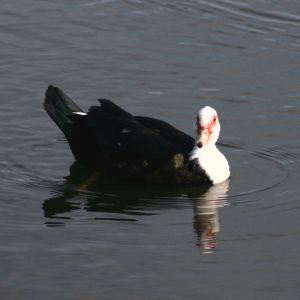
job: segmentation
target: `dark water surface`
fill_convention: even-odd
[[[174,0],[17,1],[2,0],[0,15],[1,36],[0,59],[0,123],[1,127],[0,168],[1,185],[0,222],[0,291],[1,299],[239,299],[298,299],[300,287],[300,229],[299,179],[300,163],[300,2],[295,0],[230,1]],[[76,169],[67,177],[74,159],[61,133],[41,107],[48,84],[59,85],[85,109],[96,103],[98,97],[110,98],[134,114],[158,117],[191,134],[195,114],[202,105],[208,104],[218,109],[222,123],[221,147],[231,163],[232,180],[205,191],[201,188],[185,189],[138,185],[101,178],[98,174]]]

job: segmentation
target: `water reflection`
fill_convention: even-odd
[[[227,195],[229,187],[229,181],[224,182],[210,187],[179,188],[138,184],[134,184],[104,177],[99,171],[87,169],[76,162],[70,169],[70,174],[62,185],[54,189],[54,196],[44,201],[43,206],[44,216],[50,220],[46,222],[46,226],[62,226],[68,219],[72,219],[72,213],[80,210],[84,210],[85,218],[87,212],[94,212],[103,213],[91,218],[97,220],[124,221],[137,222],[139,216],[152,215],[158,210],[168,209],[181,206],[184,203],[192,201],[194,209],[194,226],[198,239],[198,245],[202,248],[204,253],[212,252],[216,245],[216,237],[220,229],[218,213],[218,208],[227,205]]]
[[[220,225],[219,221],[218,208],[223,207],[228,204],[227,198],[227,194],[229,189],[229,180],[224,182],[210,187],[204,195],[194,200],[194,210],[195,214],[194,221],[194,228],[198,237],[199,243],[198,245],[202,248],[204,253],[210,253],[216,246],[216,239],[217,235],[220,230]]]

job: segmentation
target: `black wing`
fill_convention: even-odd
[[[178,153],[182,153],[185,157],[190,153],[194,145],[194,139],[190,136],[174,127],[166,122],[158,119],[147,117],[140,116],[136,116],[135,119],[143,126],[149,129],[164,138],[173,145],[177,147]]]
[[[177,153],[188,153],[192,148],[192,139],[188,136],[166,123],[155,119],[143,117],[134,117],[110,101],[105,99],[99,100],[101,105],[91,107],[87,115],[74,115],[73,145],[72,150],[75,156],[79,160],[89,161],[90,163],[99,165],[108,171],[122,173],[129,175],[139,174],[143,171],[152,170],[163,165],[168,163],[173,156]],[[87,145],[79,144],[83,140]],[[86,149],[85,146],[92,149]]]

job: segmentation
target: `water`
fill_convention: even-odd
[[[1,185],[0,226],[1,245],[0,294],[3,299],[194,299],[297,299],[299,295],[299,236],[299,193],[300,149],[299,135],[300,123],[299,81],[300,75],[300,6],[298,1],[228,1],[180,0],[74,1],[12,1],[2,0],[0,13],[1,37],[0,123],[1,127],[0,168]],[[206,191],[200,188],[188,189],[147,186],[108,180],[82,170],[75,170],[67,177],[74,159],[61,133],[42,109],[45,89],[50,84],[57,85],[73,97],[82,108],[87,109],[100,97],[110,98],[134,114],[158,117],[191,134],[195,112],[206,103],[218,109],[222,123],[221,147],[231,163],[232,175],[231,181]]]

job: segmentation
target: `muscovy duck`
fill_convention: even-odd
[[[150,182],[181,185],[214,184],[224,181],[229,178],[230,172],[228,163],[224,155],[217,149],[216,144],[220,131],[220,125],[217,113],[213,108],[206,106],[199,110],[195,123],[197,133],[195,139],[165,122],[154,118],[139,116],[133,116],[109,100],[99,98],[100,106],[92,106],[87,113],[83,112],[63,91],[56,87],[48,86],[44,106],[49,115],[63,132],[69,144],[75,159],[79,162],[101,170],[103,174]]]

